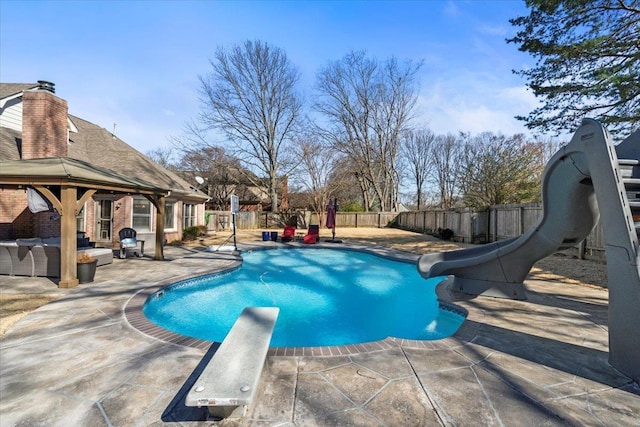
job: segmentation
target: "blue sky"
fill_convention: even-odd
[[[421,87],[416,122],[438,133],[495,131],[510,134],[528,131],[513,116],[526,114],[536,106],[536,99],[525,89],[525,82],[511,71],[533,65],[533,59],[504,40],[516,32],[507,19],[528,13],[523,0],[481,1],[477,0],[421,1],[61,1],[54,2],[1,0],[0,5],[0,78],[1,82],[24,83],[46,80],[56,83],[56,94],[69,102],[69,112],[112,131],[115,122],[117,136],[142,152],[170,146],[169,137],[181,135],[185,122],[198,115],[198,76],[209,72],[209,61],[218,46],[228,47],[246,40],[260,40],[283,49],[302,74],[300,90],[310,95],[316,72],[330,61],[337,60],[352,50],[365,50],[368,55],[382,60],[394,56],[400,60],[425,61],[418,77]]]

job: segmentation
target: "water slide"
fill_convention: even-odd
[[[595,120],[585,119],[568,144],[560,149],[549,161],[543,174],[542,187],[543,216],[536,225],[519,237],[452,252],[425,254],[418,260],[418,270],[424,278],[439,276],[454,276],[448,281],[450,289],[470,294],[519,299],[526,299],[524,281],[535,262],[557,251],[574,246],[586,238],[602,216],[608,272],[609,307],[610,363],[634,379],[640,379],[640,286],[640,253],[638,243],[638,235],[640,228],[640,131],[635,132],[616,147],[607,131]]]

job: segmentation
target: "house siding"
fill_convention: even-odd
[[[4,105],[0,110],[0,127],[8,128],[13,130],[20,131],[22,130],[22,112],[23,114],[22,100],[20,97],[16,97],[7,101]]]

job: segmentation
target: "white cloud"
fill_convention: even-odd
[[[498,36],[505,37],[510,34],[510,29],[504,25],[497,25],[483,24],[477,27],[478,33],[494,36]]]
[[[525,115],[538,105],[533,94],[524,86],[501,86],[499,80],[493,76],[480,73],[468,73],[432,82],[423,88],[423,93],[429,93],[420,97],[418,102],[419,114],[418,121],[437,133],[452,133],[465,132],[478,133],[486,131],[507,134],[523,133],[527,134],[531,133],[521,121],[515,119],[515,115]]]
[[[458,6],[455,2],[456,1],[449,0],[445,5],[443,9],[443,11],[444,15],[450,17],[454,18],[460,15],[460,10]]]

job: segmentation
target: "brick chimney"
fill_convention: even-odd
[[[66,157],[68,153],[68,127],[67,122],[68,106],[66,101],[54,95],[55,90],[53,83],[39,81],[39,89],[23,92],[22,135],[22,159],[29,159],[51,157]]]

